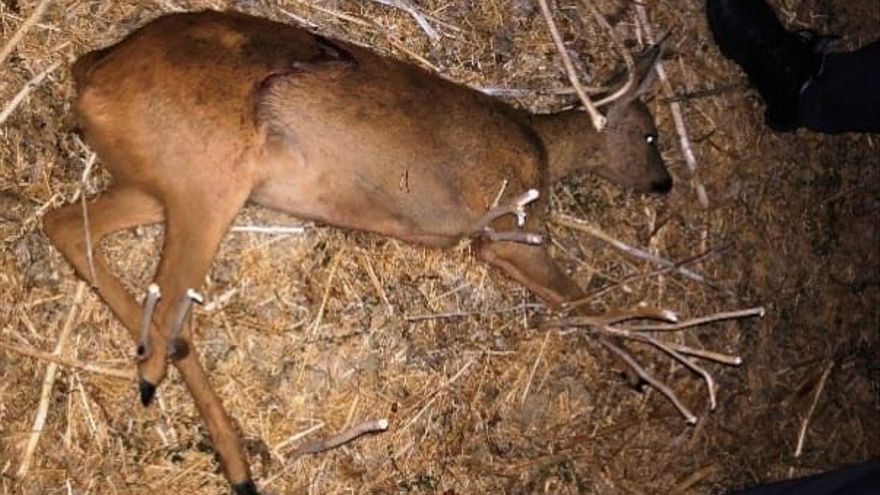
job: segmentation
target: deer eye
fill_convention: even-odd
[[[659,137],[655,134],[646,134],[644,138],[646,142],[650,145],[656,145],[658,138]]]

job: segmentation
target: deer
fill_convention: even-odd
[[[666,193],[673,183],[659,151],[656,124],[641,96],[650,87],[661,47],[651,47],[633,64],[634,83],[606,108],[607,128],[598,133],[585,113],[573,108],[550,114],[532,114],[413,65],[340,40],[331,39],[294,26],[235,12],[172,13],[152,20],[112,46],[84,54],[71,67],[76,91],[73,106],[79,130],[114,179],[110,186],[87,204],[88,223],[79,205],[67,205],[45,214],[43,224],[49,240],[96,292],[135,340],[139,394],[144,407],[150,404],[170,365],[176,367],[207,427],[224,474],[236,495],[258,494],[237,430],[190,345],[193,330],[187,315],[224,236],[240,209],[249,202],[330,226],[373,233],[428,247],[448,248],[470,237],[476,257],[506,273],[553,307],[583,297],[584,291],[556,265],[542,241],[549,185],[580,170],[590,170],[623,187],[646,193]],[[105,237],[120,230],[164,222],[165,234],[159,265],[141,305],[124,287],[97,249],[92,257],[85,240],[87,233],[95,246]]]

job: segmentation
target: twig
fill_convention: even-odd
[[[649,332],[670,331],[677,331],[708,323],[730,319],[763,316],[765,312],[763,307],[735,311],[723,312],[679,322],[673,312],[649,307],[639,307],[631,310],[619,310],[596,316],[579,316],[550,321],[540,325],[544,328],[553,327],[589,327],[592,332],[598,335],[599,342],[623,360],[638,376],[665,395],[691,424],[696,423],[696,418],[681,402],[674,392],[650,374],[623,348],[610,341],[611,337],[636,341],[652,346],[684,365],[703,379],[706,384],[711,410],[715,409],[717,405],[715,380],[707,370],[686,357],[690,356],[732,366],[739,366],[742,362],[740,357],[697,349],[682,344],[663,342]],[[668,323],[621,326],[614,326],[635,319],[661,320]],[[558,332],[563,335],[571,331]]]
[[[729,290],[723,289],[702,275],[695,272],[683,266],[675,267],[675,263],[669,260],[628,245],[614,238],[597,228],[582,220],[565,215],[556,214],[552,216],[552,221],[557,224],[566,227],[578,230],[603,241],[609,244],[616,249],[631,256],[649,261],[662,267],[671,268],[685,277],[706,285],[713,289],[721,291],[729,295],[733,295]]]
[[[476,361],[477,357],[475,357],[470,360],[454,375],[442,385],[433,392],[423,407],[401,427],[399,431],[402,432],[407,429],[418,420],[421,416],[434,402],[438,398],[439,394],[450,386],[462,376],[463,376],[466,370]]]
[[[135,377],[135,373],[111,368],[104,367],[67,358],[51,353],[31,348],[17,346],[0,341],[0,348],[25,356],[66,367],[73,368],[92,373],[128,380],[133,380]]]
[[[249,225],[237,225],[230,228],[230,231],[234,233],[249,233],[256,234],[279,235],[302,234],[306,231],[304,226],[271,226]]]
[[[709,204],[707,194],[704,185],[695,177],[697,170],[697,161],[691,145],[690,140],[681,109],[681,105],[676,101],[671,101],[670,107],[675,127],[679,137],[679,141],[683,156],[689,171],[695,182],[695,188],[698,196],[698,200],[702,207],[707,208]],[[654,37],[645,6],[637,2],[636,11],[649,43],[654,44]],[[662,61],[658,61],[655,68],[657,75],[664,87],[668,97],[674,96],[674,91],[667,75]]]
[[[441,313],[425,314],[412,315],[404,317],[406,322],[417,322],[429,320],[445,319],[458,318],[472,316],[481,316],[520,311],[530,309],[539,309],[545,306],[541,304],[527,303],[511,307],[489,310],[458,311]]]
[[[308,28],[313,29],[320,27],[316,24],[283,8],[277,9],[283,14],[293,19],[302,25]]]
[[[90,229],[90,225],[86,195],[88,188],[88,181],[92,170],[96,160],[96,153],[87,150],[88,156],[81,179],[80,190],[80,195],[83,217],[83,226],[86,250],[87,261],[90,272],[91,285],[94,289],[99,287],[94,265],[93,246]],[[82,146],[84,144],[78,140]]]
[[[320,6],[304,0],[295,0],[296,2],[307,6],[313,9],[346,21],[365,27],[371,27],[370,23],[362,19],[353,16],[349,14]]]
[[[421,55],[411,50],[403,43],[402,43],[389,33],[386,33],[386,40],[394,47],[432,71],[439,74],[442,73],[441,69]]]
[[[675,485],[671,492],[672,495],[679,495],[692,492],[690,489],[706,478],[715,475],[719,469],[718,465],[714,463],[692,472],[688,477]]]
[[[598,23],[605,29],[613,43],[623,57],[627,68],[627,80],[623,85],[611,94],[595,102],[595,106],[599,107],[608,104],[617,100],[623,95],[630,90],[635,80],[635,64],[632,56],[617,37],[613,28],[605,17],[594,4],[592,0],[582,0]]]
[[[56,61],[41,72],[28,81],[20,91],[9,102],[0,113],[0,126],[2,126],[8,118],[28,95],[37,87],[41,84],[46,77],[60,65],[60,62]]]
[[[712,97],[726,93],[745,89],[749,87],[748,83],[742,82],[735,82],[727,84],[703,89],[701,89],[685,92],[675,92],[672,96],[660,98],[659,101],[663,103],[683,102]]]
[[[561,58],[567,75],[578,97],[589,114],[594,127],[598,131],[602,131],[606,124],[606,118],[599,112],[581,84],[578,75],[568,54],[563,41],[559,33],[546,0],[538,0],[540,8],[558,52]]]
[[[482,87],[475,87],[476,90],[491,96],[506,96],[515,97],[539,95],[545,95],[549,96],[560,95],[570,95],[575,94],[575,90],[571,87],[561,88],[509,88],[490,86],[484,86]],[[597,92],[606,88],[584,88],[589,92]]]
[[[686,355],[716,362],[730,366],[740,366],[743,362],[742,358],[738,356],[733,356],[717,352],[694,348],[681,344],[672,343],[668,344],[679,352]]]
[[[424,15],[417,7],[407,0],[373,0],[374,2],[402,10],[409,14],[430,39],[436,40],[440,37],[439,33],[433,28]]]
[[[40,396],[40,400],[29,437],[16,476],[23,479],[27,474],[40,438],[46,422],[51,394],[56,378],[59,364],[51,361],[47,366]],[[73,329],[79,307],[84,297],[86,286],[85,282],[78,282],[74,298],[55,347],[53,354],[57,356],[61,354]]]
[[[532,366],[525,386],[522,394],[520,403],[524,404],[529,392],[536,371],[549,339],[550,334],[548,331],[545,335],[537,356]]]
[[[317,315],[308,332],[308,336],[310,337],[317,331],[321,324],[331,288],[337,269],[342,257],[345,253],[345,247],[339,251],[331,262],[330,270],[324,290],[321,303],[319,307]]]
[[[662,382],[657,379],[640,365],[629,353],[606,339],[603,339],[599,341],[608,349],[619,357],[631,367],[640,378],[667,397],[685,418],[688,424],[696,424],[697,418],[681,401],[675,393],[667,386]]]
[[[795,459],[799,458],[802,454],[808,428],[811,420],[814,414],[820,397],[827,381],[836,362],[831,361],[826,367],[822,374],[813,397],[811,404],[806,416],[804,418],[799,432],[797,444],[794,454]]]
[[[637,325],[626,328],[631,331],[650,332],[668,332],[677,331],[718,321],[755,317],[764,317],[766,313],[765,307],[755,307],[746,309],[726,312],[721,312],[676,323],[648,325]]]
[[[303,431],[297,433],[277,444],[273,448],[273,450],[281,449],[292,443],[296,442],[300,439],[305,437],[321,429],[325,426],[325,422],[319,422],[314,425]]]
[[[599,289],[592,291],[582,298],[562,304],[562,308],[568,310],[576,308],[583,305],[615,288],[643,279],[664,274],[682,267],[700,262],[713,255],[727,250],[730,246],[730,243],[717,248],[711,248],[700,254],[675,262],[674,265],[663,267],[649,272],[637,273],[633,274]]]
[[[390,316],[394,314],[394,308],[390,301],[384,288],[380,282],[373,268],[368,256],[361,250],[358,254],[360,255],[360,259],[372,284],[384,302],[386,307],[386,315]]]
[[[313,454],[336,448],[352,441],[363,435],[371,433],[383,432],[387,430],[389,424],[388,419],[383,419],[367,421],[357,425],[329,438],[310,443],[298,448],[291,453],[289,457],[291,462],[306,454]]]
[[[31,14],[7,42],[0,51],[0,66],[2,66],[8,56],[15,48],[29,29],[33,27],[42,17],[52,0],[41,0],[34,9]],[[1,124],[4,119],[0,119]]]
[[[643,342],[647,343],[664,352],[688,368],[695,373],[701,376],[706,384],[708,393],[710,400],[710,410],[715,410],[717,405],[716,394],[716,388],[714,378],[705,369],[688,359],[672,347],[661,341],[649,335],[641,334],[633,334],[637,339]]]

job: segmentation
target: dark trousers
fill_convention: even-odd
[[[819,475],[764,485],[729,494],[731,495],[880,495],[880,461],[875,460]]]
[[[864,132],[880,133],[880,39],[853,52],[831,53],[826,56],[820,73],[804,88],[799,101],[799,124],[804,127],[821,133]]]

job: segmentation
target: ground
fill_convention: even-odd
[[[212,304],[196,310],[196,343],[217,389],[245,434],[259,484],[271,493],[525,493],[584,494],[722,493],[729,488],[812,473],[880,456],[880,157],[878,135],[772,134],[762,123],[762,105],[737,68],[720,56],[707,30],[701,1],[649,2],[648,11],[654,32],[672,34],[665,64],[673,94],[658,86],[650,98],[676,187],[669,197],[637,196],[586,174],[557,184],[551,199],[554,212],[583,219],[623,242],[678,261],[709,253],[687,266],[711,280],[702,284],[631,257],[582,232],[551,224],[554,257],[589,291],[617,284],[593,301],[596,311],[650,304],[690,317],[756,306],[766,307],[765,318],[717,323],[674,339],[743,357],[742,367],[706,364],[718,382],[719,406],[709,412],[702,381],[657,353],[639,353],[646,366],[666,381],[702,419],[691,427],[659,393],[629,389],[590,336],[542,330],[539,322],[555,317],[534,296],[475,259],[467,244],[445,252],[311,224],[299,236],[229,233],[203,290]],[[111,43],[163,11],[229,7],[289,22],[309,21],[322,31],[428,67],[464,85],[548,90],[568,86],[537,5],[528,0],[418,1],[443,36],[432,42],[407,13],[373,2],[348,0],[216,1],[57,0],[2,64],[0,104],[5,107],[30,79],[55,61],[60,64],[0,126],[0,344],[0,465],[0,490],[5,494],[226,493],[204,428],[175,373],[162,389],[156,407],[139,407],[135,382],[101,370],[131,376],[133,344],[100,300],[90,291],[76,304],[80,281],[43,234],[40,218],[48,210],[78,198],[87,151],[78,140],[70,110],[70,64],[79,54]],[[780,0],[772,2],[787,25],[841,34],[846,48],[880,37],[880,6],[872,0]],[[556,1],[557,20],[583,79],[599,83],[620,61],[605,32],[580,1]],[[155,267],[163,229],[158,226],[118,234],[102,246],[134,292],[141,295]],[[62,364],[47,396],[45,425],[25,477],[18,476],[39,404],[48,361],[32,357],[34,350],[52,353],[68,319],[71,334],[59,351],[66,359],[101,367],[96,372]],[[326,453],[289,461],[285,455],[302,444],[368,419],[389,418],[390,430]],[[596,1],[627,46],[635,50],[644,36],[632,2]],[[3,0],[0,4],[2,46],[35,8],[37,1]],[[549,112],[574,103],[571,96],[528,90],[508,100],[519,107]],[[696,174],[685,165],[670,111],[670,99],[679,99],[697,163]],[[250,206],[236,224],[299,225],[296,219]],[[99,161],[84,190],[95,196],[110,182]],[[705,186],[708,207],[700,204],[695,190]]]

